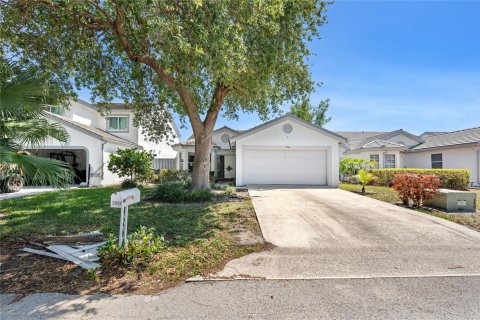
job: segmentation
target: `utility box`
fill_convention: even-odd
[[[136,203],[140,202],[140,190],[136,188],[126,190],[118,192],[117,192],[111,195],[111,207],[114,208],[122,208],[130,205]]]
[[[438,189],[439,193],[431,199],[424,202],[424,205],[441,209],[451,212],[476,212],[476,193],[467,191],[463,191],[446,189]]]

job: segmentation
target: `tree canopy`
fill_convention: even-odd
[[[172,110],[190,122],[196,139],[196,153],[194,167],[194,184],[208,186],[209,158],[212,132],[221,109],[226,117],[237,118],[240,111],[258,113],[262,119],[267,119],[271,113],[280,113],[280,106],[286,101],[295,101],[314,90],[315,84],[311,78],[308,66],[310,53],[308,42],[319,35],[319,27],[325,23],[326,2],[318,0],[288,0],[266,1],[261,0],[187,1],[165,0],[13,0],[1,2],[0,32],[4,49],[27,57],[61,81],[65,90],[72,90],[71,78],[77,87],[90,87],[94,101],[110,101],[118,97],[136,107],[138,116],[146,128],[155,128],[157,135],[168,135],[167,121],[150,126],[146,123],[153,105]]]
[[[308,98],[303,98],[302,100],[291,105],[290,113],[296,116],[317,126],[322,127],[331,120],[331,117],[327,117],[326,113],[329,107],[329,99],[323,100],[320,102],[318,106],[313,106]]]

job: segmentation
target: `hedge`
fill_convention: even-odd
[[[440,187],[443,188],[459,190],[465,189],[469,185],[470,181],[470,170],[462,169],[426,169],[399,168],[395,169],[375,169],[370,171],[373,175],[377,177],[376,184],[383,186],[391,186],[396,174],[409,173],[435,175],[440,178]]]

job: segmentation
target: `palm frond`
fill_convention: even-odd
[[[0,169],[3,176],[8,175],[19,174],[23,176],[24,180],[28,183],[33,183],[39,185],[50,185],[56,188],[63,188],[73,183],[73,171],[70,165],[64,162],[48,158],[43,158],[21,153],[13,152],[0,147]]]
[[[50,123],[47,119],[42,118],[38,119],[29,119],[21,121],[12,121],[4,122],[0,121],[0,132],[2,132],[5,139],[9,139],[18,142],[22,147],[35,148],[46,143],[50,139],[54,139],[62,143],[66,143],[69,139],[69,135],[64,127],[57,123]]]

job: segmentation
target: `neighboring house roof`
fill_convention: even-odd
[[[107,107],[111,109],[124,109],[128,110],[131,109],[127,107],[127,104],[122,102],[123,103],[111,103],[107,104]],[[71,99],[74,101],[82,105],[93,109],[97,111],[101,108],[95,104],[92,104],[80,99],[75,100]],[[182,135],[179,129],[170,112],[167,110],[172,120],[171,123],[175,132],[175,133],[178,138]]]
[[[235,135],[239,135],[238,134],[245,131],[246,130],[236,130],[232,128],[225,125],[225,126],[222,127],[214,130],[213,133],[215,133],[225,129],[231,132]],[[185,141],[188,141],[192,139],[193,139],[194,142],[194,137],[193,132],[188,139]]]
[[[80,123],[68,118],[55,114],[48,112],[46,112],[48,118],[52,119],[51,120],[60,122],[70,127],[78,130],[107,142],[113,143],[126,146],[133,148],[143,148],[139,145],[125,139],[121,138],[106,131],[93,127]]]
[[[445,147],[462,145],[469,144],[480,144],[480,127],[476,127],[478,128],[473,128],[440,134],[428,136],[425,138],[425,142],[419,145],[412,148],[411,150],[420,150],[432,148]]]
[[[425,141],[421,138],[402,129],[397,129],[399,130],[396,130],[377,135],[368,138],[363,141],[362,140],[362,145],[372,141],[375,140],[386,140],[399,134],[402,134],[406,136],[419,143],[421,143]]]
[[[426,131],[419,135],[419,137],[423,138],[424,140],[427,137],[436,135],[448,133],[449,132],[432,132]]]
[[[291,114],[288,113],[284,115],[247,130],[232,138],[231,141],[234,142],[240,139],[250,135],[254,133],[272,126],[281,121],[285,119],[288,119],[306,126],[316,131],[320,132],[329,136],[341,142],[347,143],[346,138],[336,133],[320,127],[314,125],[310,123]]]
[[[384,131],[335,131],[335,133],[340,135],[350,140],[351,139],[362,139],[362,140],[370,137],[386,133],[388,133]]]
[[[367,142],[367,143],[358,147],[357,148],[346,151],[346,153],[356,152],[361,151],[367,150],[384,149],[395,149],[404,150],[408,148],[408,147],[402,144],[384,140],[379,139],[375,139],[375,140]]]
[[[375,136],[386,133],[388,132],[370,131],[337,131],[334,133],[336,133],[346,138],[347,138],[347,147],[350,149],[354,149],[360,147],[362,142],[366,139],[370,137]]]

